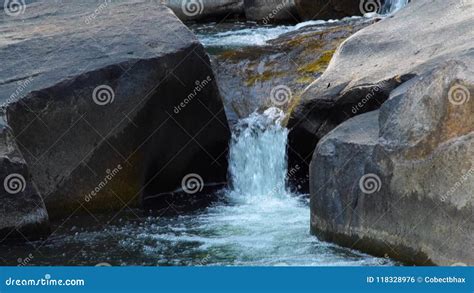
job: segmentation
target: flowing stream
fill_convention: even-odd
[[[93,265],[100,264],[123,265],[286,265],[294,266],[373,265],[393,265],[392,260],[378,258],[321,241],[310,234],[309,227],[310,214],[307,195],[293,194],[286,185],[287,173],[286,152],[288,130],[280,126],[284,114],[276,108],[271,108],[262,113],[254,113],[234,125],[229,156],[229,187],[219,192],[220,200],[205,210],[181,216],[169,217],[144,217],[139,210],[126,209],[117,215],[95,215],[74,217],[55,225],[53,235],[45,242],[31,243],[24,246],[0,247],[3,252],[0,260],[11,265],[27,263],[37,265]],[[221,25],[219,31],[204,25],[193,28],[208,49],[217,46],[236,47],[250,45],[261,45],[283,33],[309,25],[318,24],[322,21],[312,21],[293,26],[257,26],[253,24],[237,24]],[[400,8],[407,0],[391,0],[390,11]]]
[[[261,25],[250,22],[224,23],[215,24],[217,23],[191,25],[191,28],[203,44],[203,45],[212,50],[216,48],[232,48],[250,46],[263,46],[270,40],[274,39],[283,34],[295,31],[305,27],[318,25],[322,26],[336,23],[347,22],[351,20],[364,18],[360,16],[354,16],[352,17],[347,17],[341,20],[314,20],[302,22],[295,25]],[[382,16],[388,16],[398,11],[408,4],[409,0],[385,0],[385,5],[379,9]],[[380,3],[380,1],[370,0],[365,0],[371,8],[378,7],[378,5],[373,6],[369,3]]]
[[[33,243],[29,250],[18,246],[4,256],[14,256],[18,259],[8,261],[21,263],[31,258],[31,264],[88,265],[243,265],[281,266],[392,265],[392,260],[378,258],[320,241],[309,233],[309,209],[307,197],[291,193],[286,186],[287,167],[286,158],[286,147],[288,130],[280,126],[284,114],[276,108],[271,108],[260,114],[254,113],[234,126],[230,148],[230,187],[220,192],[221,200],[205,210],[189,215],[163,218],[157,217],[140,217],[138,211],[130,210],[111,220],[109,215],[73,218],[61,224],[46,243]],[[77,229],[72,223],[81,227]]]

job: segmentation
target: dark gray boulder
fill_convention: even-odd
[[[394,90],[379,111],[358,116],[345,122],[321,140],[314,154],[311,166],[311,230],[323,239],[378,255],[393,257],[409,263],[447,265],[462,263],[473,266],[474,252],[474,156],[474,71],[464,63],[451,61],[413,79]]]
[[[204,185],[226,182],[227,168],[227,147],[230,134],[221,100],[208,57],[198,40],[169,9],[155,1],[123,1],[117,2],[87,1],[64,1],[51,5],[45,0],[27,6],[25,12],[17,17],[1,16],[0,29],[6,33],[0,48],[1,77],[0,98],[2,102],[12,102],[7,109],[7,119],[39,190],[44,198],[50,217],[58,217],[81,211],[116,210],[141,204],[146,208],[170,209],[174,202],[173,192],[186,184],[183,180],[189,174],[198,174],[200,187],[186,194],[198,200]],[[179,200],[182,209],[174,209],[173,213],[187,210],[186,200]],[[147,198],[158,194],[164,196],[148,205]]]
[[[300,17],[304,20],[323,19],[340,19],[344,17],[351,16],[360,15],[362,14],[359,7],[360,1],[348,0],[295,0],[296,8]]]
[[[245,15],[248,21],[249,20],[260,22],[266,24],[271,23],[286,22],[290,22],[295,23],[299,21],[299,17],[296,11],[294,0],[244,0],[244,5]]]
[[[410,0],[332,0],[295,0],[295,5],[299,16],[304,20],[317,20],[322,19],[326,20],[331,19],[340,19],[346,17],[357,16],[369,14],[387,14],[397,10],[408,2]]]
[[[216,20],[221,21],[227,19],[232,19],[244,17],[244,0],[163,0],[162,3],[171,8],[176,15],[183,21],[207,21]]]
[[[355,178],[360,178],[365,175],[365,164],[369,159],[377,142],[379,129],[378,125],[379,111],[373,111],[350,119],[333,130],[320,141],[314,153],[310,168],[311,220],[312,229],[329,241],[334,241],[329,231],[339,232],[339,227],[349,227],[354,219],[352,210],[357,207],[359,196],[359,187]]]
[[[10,132],[6,126],[2,124],[0,127],[0,181],[1,186],[0,191],[0,244],[9,241],[30,241],[40,239],[46,237],[50,231],[48,215],[42,199],[35,185],[32,181],[28,168],[19,151]]]

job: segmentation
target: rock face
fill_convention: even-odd
[[[249,20],[256,21],[264,23],[291,22],[295,23],[299,21],[299,17],[296,10],[294,0],[244,0],[244,6],[246,19]]]
[[[359,1],[347,0],[295,0],[295,5],[299,15],[303,20],[322,19],[338,19],[349,16],[361,15],[361,12],[359,8]]]
[[[162,3],[171,8],[176,15],[183,21],[202,21],[219,20],[237,18],[244,16],[244,0],[163,0]]]
[[[301,19],[306,20],[321,19],[325,20],[330,19],[340,19],[346,17],[356,16],[371,13],[376,13],[380,14],[389,12],[397,8],[401,3],[398,2],[405,2],[406,0],[358,0],[357,1],[351,0],[294,0],[296,9]]]
[[[289,123],[291,130],[289,138],[290,147],[296,152],[289,154],[290,164],[303,166],[301,170],[306,171],[304,167],[308,165],[316,143],[326,134],[335,127],[352,116],[377,109],[388,97],[390,92],[399,85],[416,75],[423,73],[450,59],[463,60],[467,66],[473,66],[474,29],[474,4],[469,1],[440,1],[418,0],[412,2],[395,14],[354,34],[339,47],[324,74],[310,85],[302,95],[301,102],[293,113]]]
[[[50,230],[49,225],[48,215],[42,199],[32,180],[26,164],[18,150],[11,134],[6,126],[2,125],[0,129],[0,177],[2,185],[0,189],[0,243],[7,241],[26,241],[36,240],[47,236]]]
[[[167,7],[151,1],[124,1],[111,3],[98,1],[72,1],[50,5],[46,2],[36,2],[27,6],[23,14],[0,24],[5,37],[0,48],[1,75],[0,96],[2,102],[12,102],[7,108],[7,119],[39,191],[43,195],[50,217],[60,217],[81,210],[113,210],[141,204],[150,209],[146,198],[161,194],[160,199],[153,198],[153,208],[168,209],[174,204],[173,211],[187,210],[186,201],[174,202],[174,192],[187,184],[182,180],[192,173],[200,185],[186,194],[198,196],[204,185],[225,182],[227,169],[226,152],[230,135],[224,110],[208,58],[201,44]]]
[[[474,165],[474,75],[471,67],[458,61],[451,61],[405,83],[393,91],[380,110],[352,118],[335,129],[322,139],[315,151],[311,165],[311,230],[323,239],[379,255],[387,255],[410,263],[421,264],[453,265],[457,263],[474,264]]]

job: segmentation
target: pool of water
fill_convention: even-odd
[[[230,149],[230,186],[219,192],[220,201],[207,209],[191,214],[172,217],[142,216],[141,211],[129,209],[118,214],[88,215],[71,218],[55,225],[53,235],[44,242],[39,241],[20,246],[1,247],[3,263],[10,265],[22,264],[31,265],[212,265],[309,266],[392,265],[392,260],[373,257],[359,252],[320,241],[309,233],[309,210],[307,196],[291,193],[286,186],[287,167],[286,157],[287,130],[279,125],[283,115],[281,111],[272,108],[260,114],[255,113],[239,122],[234,128]]]

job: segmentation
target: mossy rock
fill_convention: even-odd
[[[280,86],[287,86],[291,91],[291,96],[286,103],[275,105],[290,113],[294,105],[294,100],[304,89],[324,72],[330,62],[333,55],[338,46],[348,37],[372,22],[364,19],[359,19],[328,24],[305,27],[293,32],[285,34],[276,39],[270,41],[264,46],[255,46],[223,51],[214,56],[215,66],[221,91],[224,95],[228,112],[232,112],[237,118],[248,115],[255,110],[264,108],[272,105],[270,97],[273,88]]]

